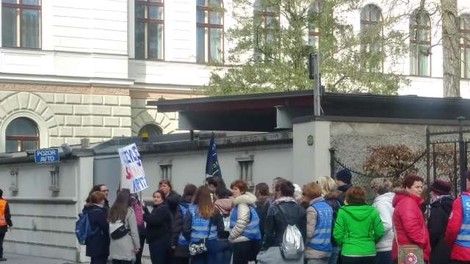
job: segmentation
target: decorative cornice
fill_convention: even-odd
[[[2,82],[0,85],[0,90],[5,91],[35,92],[56,93],[81,94],[89,94],[102,95],[114,95],[129,96],[129,88],[98,87],[92,85],[86,86],[81,86],[69,85],[71,86],[48,84],[38,84],[16,83],[8,83]]]

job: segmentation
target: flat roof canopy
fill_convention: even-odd
[[[298,117],[313,116],[313,91],[302,91],[244,95],[209,97],[189,99],[167,100],[149,101],[148,105],[157,106],[159,112],[179,112],[179,129],[188,130],[250,131],[262,131],[269,132],[284,129],[291,129],[293,120]],[[454,120],[460,116],[470,119],[470,100],[459,98],[435,98],[412,96],[390,96],[363,94],[326,93],[321,97],[322,115],[327,116],[361,117],[382,118]]]

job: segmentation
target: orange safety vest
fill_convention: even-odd
[[[6,226],[7,224],[5,216],[5,213],[7,202],[5,199],[0,199],[0,226]]]

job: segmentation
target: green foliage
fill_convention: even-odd
[[[314,82],[308,79],[308,55],[313,52],[319,52],[321,56],[321,65],[322,81],[327,91],[338,92],[368,92],[378,94],[396,94],[399,87],[408,81],[402,76],[395,74],[385,74],[397,59],[406,53],[406,36],[401,32],[392,30],[393,25],[401,19],[384,16],[380,24],[365,29],[359,34],[353,30],[353,26],[343,21],[351,11],[359,12],[359,0],[325,0],[316,8],[321,11],[314,12],[310,0],[256,0],[255,4],[249,0],[233,0],[232,14],[237,24],[226,32],[226,36],[232,47],[226,60],[226,65],[217,67],[212,73],[206,92],[211,95],[241,94],[312,89]],[[309,28],[315,28],[319,35],[316,45],[307,45]],[[387,70],[382,64],[387,58]]]

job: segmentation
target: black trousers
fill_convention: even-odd
[[[0,258],[3,258],[3,244],[5,236],[6,233],[0,233]]]
[[[375,262],[375,256],[354,257],[341,256],[340,255],[341,261],[344,264],[374,264]]]
[[[257,240],[251,240],[249,241],[233,243],[232,245],[233,251],[233,259],[232,264],[246,264],[250,261],[255,261],[256,257],[260,250],[261,246],[261,241]]]
[[[136,255],[136,257],[135,264],[141,264],[141,260],[144,247],[145,243],[145,236],[143,235],[139,235],[140,245],[140,250]]]
[[[124,260],[117,260],[113,259],[112,262],[112,264],[132,264],[132,261]]]

